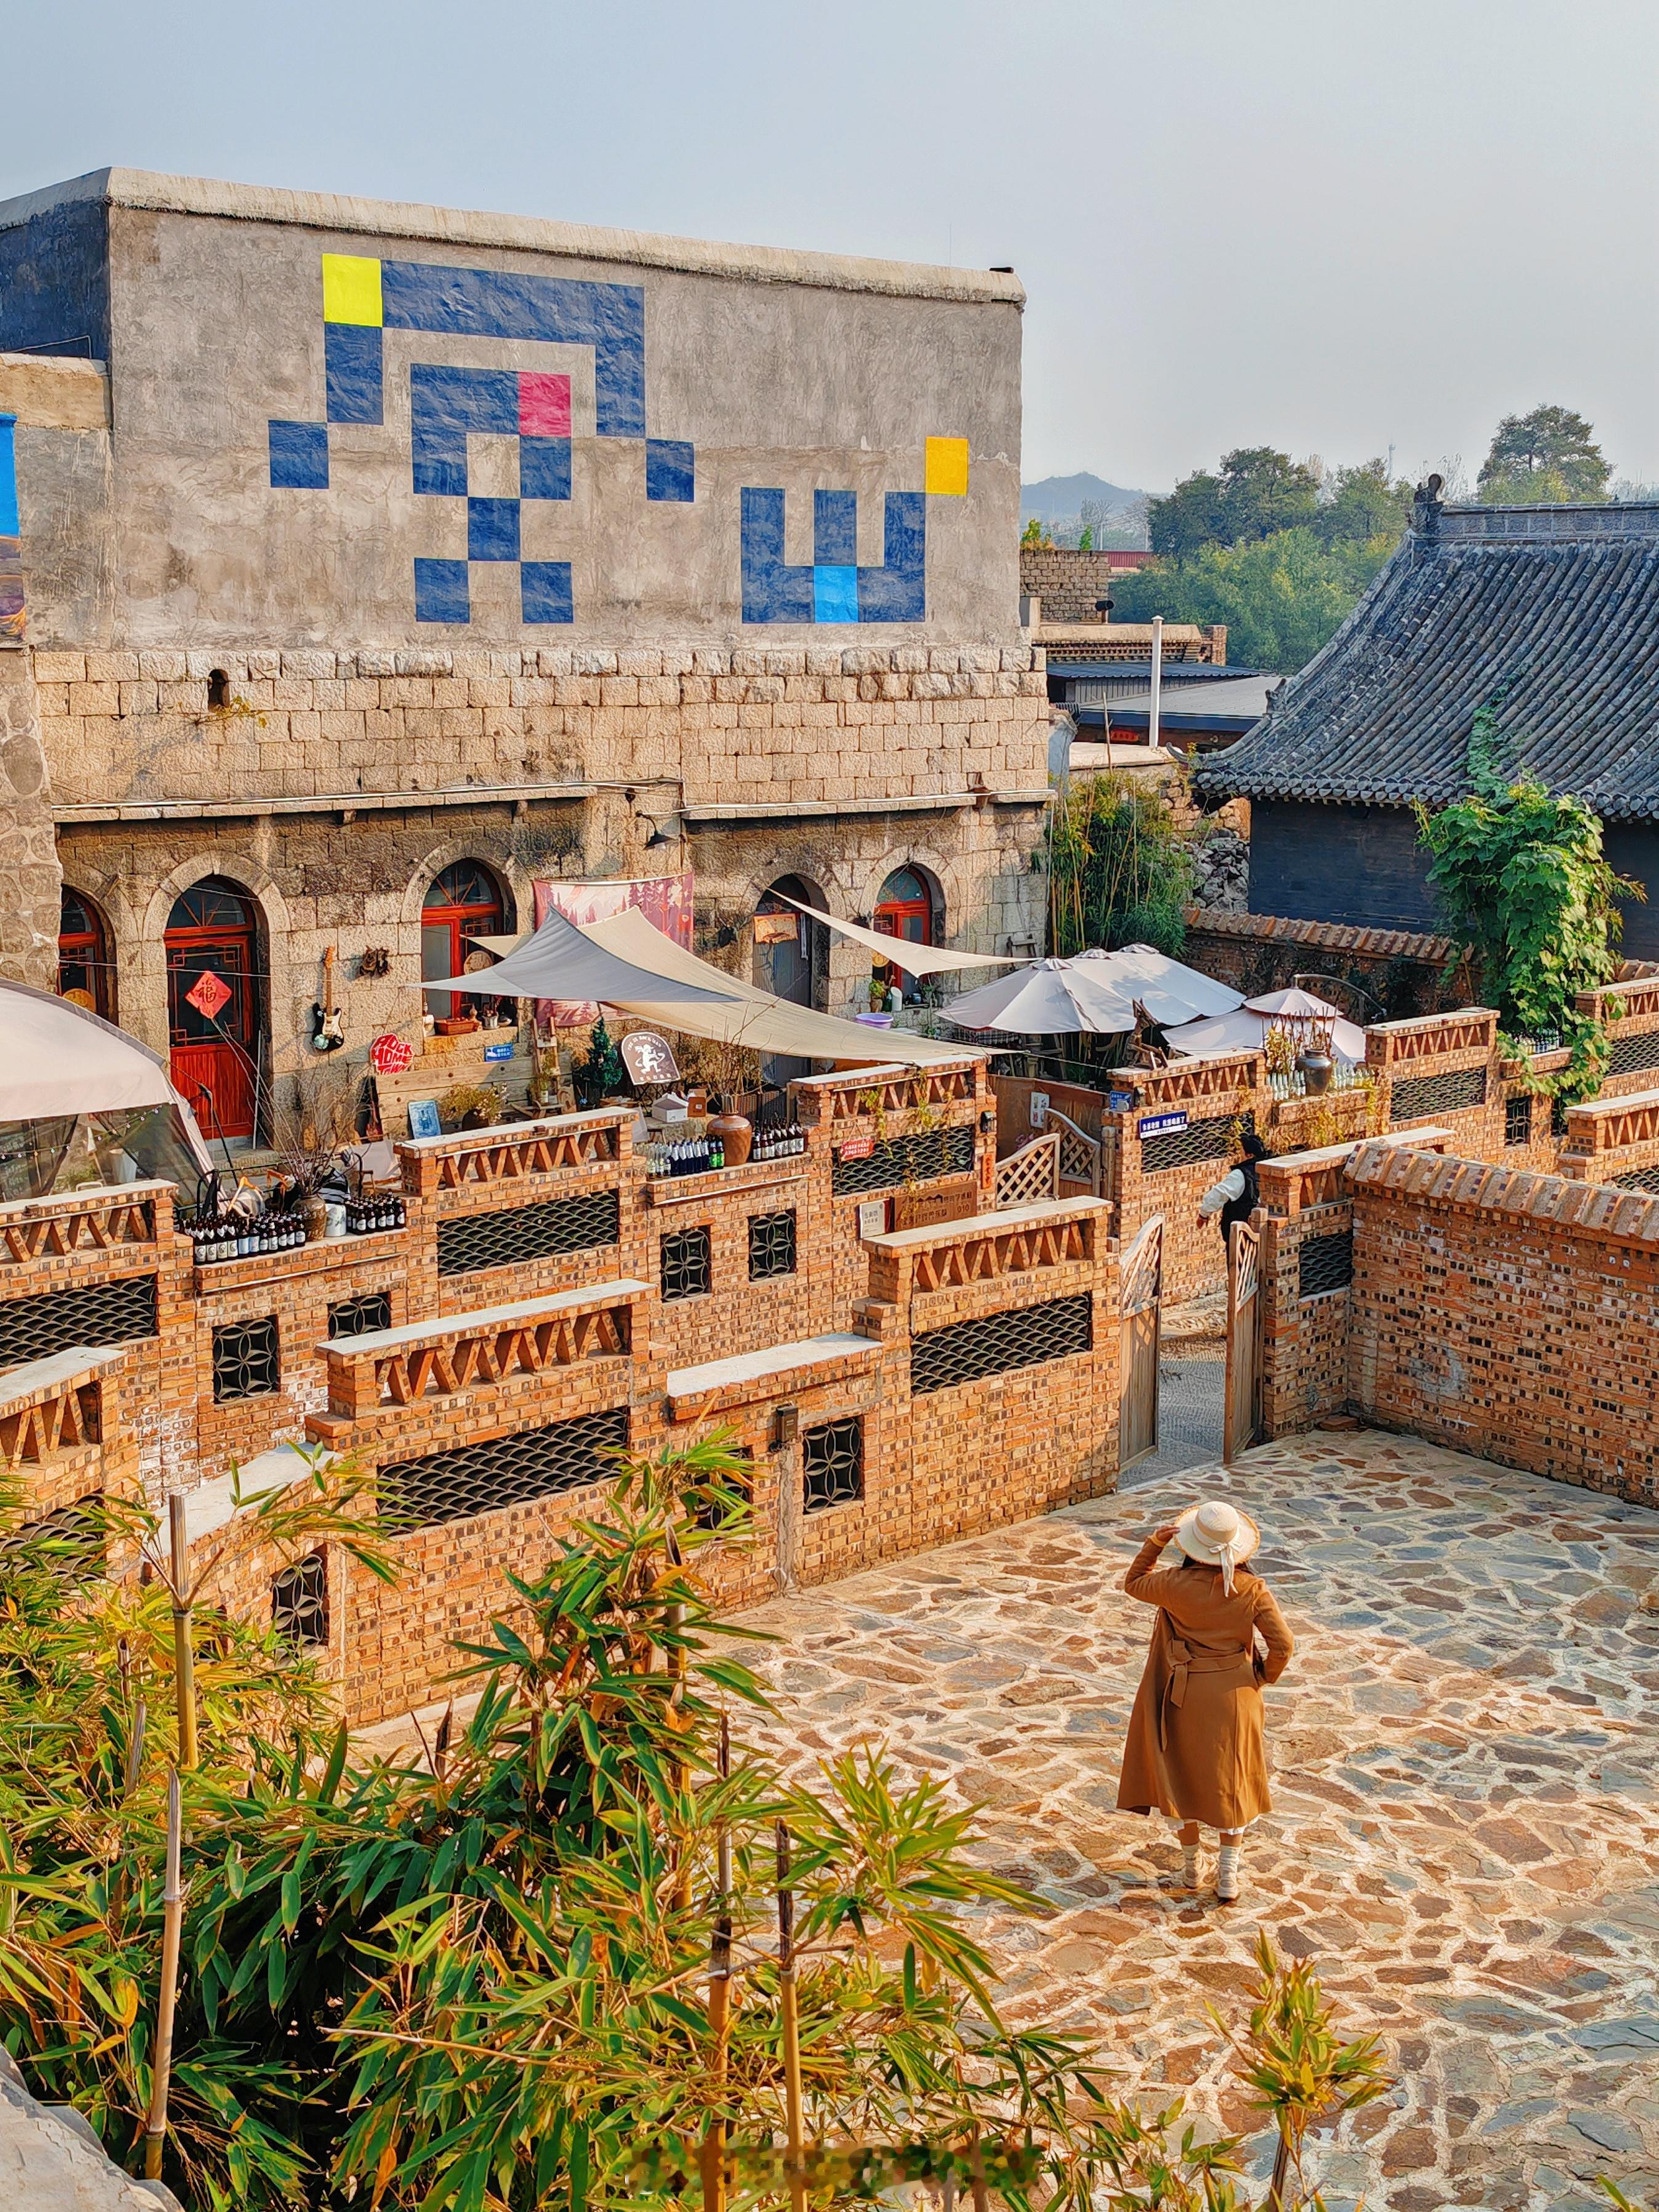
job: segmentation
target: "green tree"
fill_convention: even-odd
[[[1117,775],[1078,778],[1054,816],[1049,831],[1050,951],[1063,957],[1092,946],[1113,949],[1129,943],[1146,943],[1175,956],[1185,943],[1185,908],[1191,900],[1194,872],[1189,848],[1160,797]]]
[[[1157,560],[1114,582],[1115,622],[1146,622],[1157,613],[1170,620],[1228,625],[1228,659],[1233,665],[1286,674],[1301,668],[1328,641],[1394,550],[1397,537],[1385,532],[1363,543],[1342,539],[1323,545],[1312,528],[1299,528],[1237,547],[1207,546],[1186,561]]]
[[[1608,1050],[1598,1024],[1577,1012],[1575,997],[1614,981],[1620,966],[1618,896],[1641,896],[1639,887],[1619,877],[1604,857],[1601,820],[1578,797],[1553,794],[1537,780],[1516,774],[1498,726],[1495,702],[1476,712],[1468,753],[1468,793],[1436,813],[1418,807],[1419,836],[1431,855],[1429,878],[1452,933],[1475,963],[1487,1002],[1497,1006],[1504,1030],[1519,1040],[1555,1036],[1571,1050],[1567,1067],[1540,1087],[1569,1102],[1595,1094],[1605,1072]]]
[[[1542,404],[1524,416],[1509,416],[1500,421],[1477,483],[1481,497],[1492,503],[1602,503],[1607,499],[1611,468],[1595,440],[1590,422],[1573,410]]]
[[[1148,520],[1151,549],[1158,555],[1182,560],[1209,546],[1234,546],[1260,539],[1281,530],[1313,523],[1317,507],[1322,477],[1316,464],[1293,462],[1288,455],[1263,447],[1235,450],[1223,457],[1217,474],[1201,471],[1177,483],[1171,495],[1149,501]]]
[[[1386,461],[1379,456],[1361,465],[1337,469],[1323,483],[1320,506],[1312,525],[1316,538],[1327,547],[1339,544],[1365,545],[1380,538],[1396,543],[1409,522],[1413,496],[1412,485],[1402,478],[1389,482]]]

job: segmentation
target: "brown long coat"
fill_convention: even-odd
[[[1220,1569],[1200,1565],[1155,1566],[1161,1546],[1149,1538],[1133,1561],[1121,1585],[1129,1595],[1159,1609],[1128,1729],[1117,1797],[1118,1808],[1145,1814],[1155,1807],[1172,1818],[1236,1830],[1270,1808],[1261,1684],[1279,1680],[1291,1656],[1293,1640],[1267,1584],[1244,1567],[1236,1569],[1232,1595],[1224,1594]]]

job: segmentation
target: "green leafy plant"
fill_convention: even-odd
[[[1048,836],[1051,952],[1062,957],[1094,945],[1111,949],[1136,941],[1152,944],[1166,953],[1177,954],[1185,942],[1185,909],[1192,896],[1193,868],[1188,843],[1161,797],[1135,786],[1127,777],[1109,775],[1078,780],[1053,814]]]
[[[594,1104],[623,1091],[627,1084],[626,1070],[619,1050],[602,1017],[596,1021],[590,1033],[588,1051],[580,1066],[588,1104]]]
[[[1607,1071],[1607,1047],[1601,1024],[1576,1009],[1575,998],[1615,980],[1621,925],[1616,899],[1643,896],[1640,886],[1619,876],[1604,857],[1601,821],[1582,800],[1570,794],[1554,796],[1536,779],[1514,774],[1498,722],[1501,701],[1492,701],[1475,714],[1468,754],[1468,793],[1435,813],[1417,808],[1419,840],[1431,854],[1429,877],[1449,927],[1475,965],[1481,990],[1498,1008],[1505,1034],[1519,1040],[1557,1035],[1570,1054],[1559,1074],[1528,1078],[1528,1087],[1571,1103],[1595,1094]]]

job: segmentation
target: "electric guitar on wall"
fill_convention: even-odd
[[[322,1003],[313,1003],[312,1049],[320,1053],[327,1053],[342,1048],[345,1042],[343,1010],[336,1006],[334,999],[334,948],[331,945],[324,953],[324,994]]]

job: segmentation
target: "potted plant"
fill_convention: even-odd
[[[493,1085],[462,1083],[452,1087],[439,1102],[441,1116],[447,1126],[463,1130],[483,1129],[496,1125],[501,1117],[503,1103],[500,1093]]]

